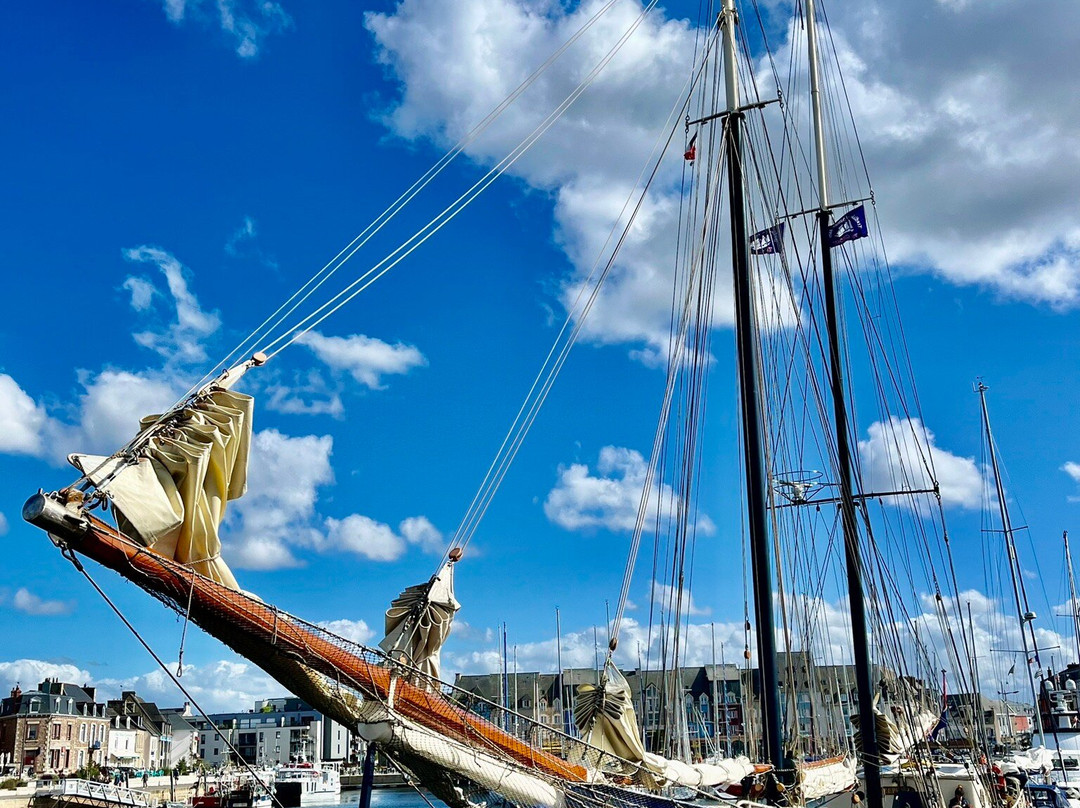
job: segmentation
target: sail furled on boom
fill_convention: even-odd
[[[141,420],[141,430],[153,429],[134,458],[73,454],[68,459],[111,501],[119,528],[126,535],[205,576],[232,589],[239,589],[236,579],[222,557],[219,530],[228,502],[245,494],[254,402],[253,397],[214,387],[165,419],[153,414]]]
[[[746,777],[754,773],[755,769],[747,757],[714,760],[709,763],[690,763],[669,759],[646,751],[640,733],[629,684],[618,669],[609,660],[600,685],[585,684],[578,688],[574,714],[575,722],[582,737],[588,746],[607,752],[623,760],[642,765],[643,772],[651,775],[657,785],[675,784],[695,788],[719,787],[726,788],[739,783]]]
[[[391,604],[386,612],[385,625],[386,636],[379,645],[391,658],[400,659],[435,680],[440,676],[440,650],[449,635],[454,617],[460,606],[454,595],[453,578],[453,560],[448,560],[428,582],[406,588]]]

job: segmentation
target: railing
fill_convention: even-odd
[[[49,789],[44,789],[38,792],[56,797],[78,796],[118,805],[133,806],[137,808],[149,808],[152,802],[148,794],[111,784],[101,783],[79,779],[65,779]]]

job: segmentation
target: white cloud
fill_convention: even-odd
[[[295,372],[290,380],[283,380],[280,375],[272,375],[264,388],[263,404],[270,410],[287,414],[342,416],[344,407],[339,391],[331,387],[318,370],[313,369],[305,372]]]
[[[130,305],[136,311],[141,312],[147,310],[151,305],[153,296],[157,291],[153,284],[143,278],[136,276],[128,276],[122,285],[122,289],[128,290],[131,296]]]
[[[916,418],[903,419],[892,416],[888,422],[875,422],[867,429],[867,439],[859,441],[858,446],[864,484],[868,492],[908,490],[924,490],[932,487],[934,475],[938,480],[942,503],[968,509],[980,508],[988,477],[974,460],[953,454],[936,445],[934,434]],[[896,500],[906,505],[909,501],[906,496]]]
[[[0,453],[27,454],[59,462],[73,451],[97,452],[111,454],[136,435],[141,417],[161,411],[174,403],[184,391],[178,387],[175,378],[156,371],[140,373],[107,369],[96,375],[83,371],[79,372],[82,393],[68,420],[49,415],[41,405],[35,403],[10,376],[0,374],[0,420],[6,424],[0,434]]]
[[[420,547],[424,552],[433,553],[442,553],[445,543],[442,535],[425,516],[407,517],[399,526],[399,531],[408,544]]]
[[[160,372],[131,373],[127,371],[107,369],[96,375],[80,372],[84,392],[80,397],[77,423],[72,427],[53,426],[59,437],[52,440],[60,457],[74,450],[111,454],[136,435],[142,417],[162,412],[176,401],[185,391],[179,387],[176,378]]]
[[[92,678],[88,672],[72,664],[52,662],[34,659],[21,659],[0,662],[0,691],[6,692],[17,684],[25,691],[37,687],[45,678],[52,678],[60,681],[78,684],[89,683]]]
[[[284,32],[292,27],[292,20],[280,4],[271,0],[161,0],[167,19],[178,26],[190,18],[205,26],[217,26],[232,42],[238,56],[248,59],[257,56],[267,37]]]
[[[590,88],[545,136],[511,168],[511,173],[554,196],[555,237],[574,265],[574,271],[560,282],[559,298],[569,310],[632,190],[667,117],[678,98],[694,49],[694,33],[685,21],[665,20],[653,13]],[[410,0],[399,5],[393,15],[369,13],[365,21],[381,48],[380,57],[401,82],[401,96],[386,116],[387,126],[407,139],[428,138],[445,147],[457,141],[599,9],[597,1],[570,7],[499,0],[467,0],[452,7],[429,0]],[[636,357],[657,365],[669,353],[672,264],[679,218],[678,186],[682,160],[665,165],[581,334],[596,343],[632,343]],[[493,165],[512,149],[563,100],[630,26],[641,10],[637,3],[616,4],[465,152],[482,165]],[[729,280],[721,273],[714,296],[713,317],[719,322],[731,322],[733,309]]]
[[[645,487],[648,467],[642,455],[635,450],[605,445],[600,452],[595,476],[587,465],[578,463],[560,469],[557,483],[545,499],[544,511],[549,520],[569,531],[602,527],[614,531],[633,531],[636,522],[641,495]],[[645,515],[646,524],[655,519],[660,502],[667,511],[674,507],[676,498],[671,486],[653,481]],[[708,516],[702,514],[697,517],[697,529],[710,534],[715,528]]]
[[[350,552],[373,561],[394,561],[404,555],[410,545],[415,545],[425,552],[440,553],[444,545],[441,533],[424,516],[410,517],[401,522],[397,533],[388,525],[359,514],[353,514],[340,520],[332,518],[326,518],[326,538],[319,546],[322,551],[332,550]]]
[[[704,616],[711,613],[711,609],[707,607],[701,607],[695,603],[691,592],[687,589],[680,594],[677,588],[654,580],[652,584],[652,601],[669,613],[674,613],[677,607],[683,616]]]
[[[184,267],[176,258],[162,248],[145,246],[124,250],[124,257],[131,262],[156,264],[165,277],[177,320],[164,331],[144,331],[133,335],[137,343],[158,353],[168,362],[176,362],[181,364],[201,362],[207,358],[203,341],[220,327],[220,319],[215,312],[203,312],[196,297],[189,289]],[[144,279],[138,279],[144,283],[150,283]]]
[[[184,664],[181,682],[202,708],[209,713],[251,709],[257,700],[287,696],[287,691],[281,685],[254,665],[238,658],[210,662],[204,665]],[[154,702],[163,707],[178,706],[187,699],[163,671],[157,669],[148,673],[125,678],[109,678],[97,680],[95,684],[100,688],[99,698],[118,698],[123,690],[134,690],[141,697]],[[174,673],[178,666],[172,661],[169,666]]]
[[[0,421],[3,425],[0,435],[0,453],[39,455],[43,449],[43,430],[48,417],[44,409],[35,402],[18,384],[12,377],[6,374],[0,374]]]
[[[395,561],[413,545],[425,552],[442,552],[442,536],[426,518],[421,516],[404,519],[397,533],[389,526],[357,513],[341,519],[320,517],[316,507],[320,489],[333,483],[334,478],[330,460],[334,441],[330,435],[288,436],[270,428],[256,433],[253,438],[248,478],[248,493],[232,506],[227,517],[229,530],[225,531],[223,554],[231,565],[241,568],[264,570],[300,566],[304,563],[295,551],[349,552],[374,561]]]
[[[9,530],[9,523],[5,515],[0,511],[0,536],[6,535]]]
[[[953,283],[986,287],[1003,296],[1067,309],[1080,304],[1080,229],[1075,189],[1080,180],[1080,138],[1073,123],[1080,114],[1080,100],[1068,83],[1080,65],[1069,34],[1080,25],[1080,6],[1058,1],[1021,33],[999,23],[1002,15],[1022,8],[1017,0],[983,3],[918,1],[909,6],[879,0],[845,1],[830,14],[832,37],[844,68],[844,83],[857,120],[893,262],[935,273]],[[685,21],[666,20],[655,11],[591,88],[511,171],[553,197],[555,236],[576,268],[560,289],[564,306],[572,299],[628,193],[685,76],[696,36]],[[379,57],[401,84],[384,117],[388,128],[405,139],[427,138],[444,147],[456,142],[600,7],[598,1],[572,5],[515,0],[466,0],[450,5],[432,0],[404,0],[390,13],[371,13],[364,19],[380,47]],[[585,328],[588,339],[635,344],[637,356],[652,361],[666,354],[671,245],[664,234],[675,232],[675,165],[654,182],[655,192]],[[465,152],[480,165],[493,166],[561,100],[640,11],[640,2],[617,5]],[[731,298],[723,272],[714,316],[719,323],[730,322]],[[790,26],[778,44],[786,51],[799,26]],[[770,72],[760,71],[770,95],[775,92]]]
[[[318,625],[339,636],[362,645],[366,644],[375,637],[375,632],[362,620],[337,619],[339,620],[321,621]]]
[[[382,389],[382,376],[404,374],[414,368],[426,365],[426,360],[418,348],[400,343],[393,345],[378,339],[359,334],[346,337],[325,336],[315,330],[298,337],[297,343],[306,346],[322,361],[333,369],[349,373],[359,383],[371,389]]]
[[[70,614],[74,607],[74,602],[44,599],[25,588],[20,588],[14,593],[13,602],[14,608],[26,614],[36,616],[53,616]]]
[[[225,244],[225,252],[235,258],[248,258],[253,259],[272,269],[278,269],[278,263],[271,257],[265,254],[257,242],[257,226],[255,220],[250,216],[245,216],[243,222],[233,233]]]
[[[1080,463],[1072,461],[1068,461],[1061,466],[1060,470],[1067,474],[1075,483],[1080,484]],[[1080,495],[1073,495],[1066,498],[1070,502],[1080,502]]]
[[[300,565],[289,546],[314,542],[312,524],[319,488],[334,481],[330,463],[333,441],[330,435],[291,437],[269,428],[253,435],[248,476],[248,493],[235,503],[229,517],[231,530],[226,534],[226,544],[223,553],[233,566],[251,569],[271,569]]]
[[[249,216],[245,216],[242,224],[232,235],[227,242],[225,246],[225,251],[230,255],[235,256],[239,255],[241,246],[243,242],[250,241],[254,239],[256,235],[256,227],[255,220]]]

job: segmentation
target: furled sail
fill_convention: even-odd
[[[218,531],[225,514],[227,501],[239,498],[246,491],[247,467],[252,429],[253,398],[215,386],[163,421],[159,415],[145,417],[139,426],[144,431],[154,427],[135,458],[73,454],[68,459],[111,500],[120,530],[133,539],[223,585],[238,590],[238,583],[220,554],[221,543]]]
[[[716,760],[710,763],[686,763],[669,759],[646,751],[638,729],[638,723],[628,682],[610,661],[605,668],[604,678],[600,685],[583,685],[578,688],[574,717],[579,730],[588,745],[609,753],[629,762],[639,763],[662,784],[682,785],[694,788],[718,787],[725,788],[736,784],[755,772],[755,768],[746,757]]]
[[[393,602],[386,612],[385,623],[386,636],[379,645],[392,658],[400,659],[435,680],[440,676],[440,650],[449,635],[454,617],[460,606],[453,593],[453,566],[457,556],[452,556],[428,582],[406,588]]]
[[[939,714],[928,710],[920,710],[906,720],[895,722],[875,705],[874,710],[876,732],[882,763],[886,765],[892,765],[927,737],[939,720]],[[859,724],[859,715],[851,715],[851,723],[855,729],[856,747],[859,748],[860,739]],[[897,712],[900,708],[894,706],[892,711]]]

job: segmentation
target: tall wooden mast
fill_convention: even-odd
[[[772,593],[772,577],[767,508],[767,478],[764,459],[761,396],[758,383],[760,362],[755,319],[754,289],[750,273],[749,250],[746,224],[742,146],[742,127],[744,115],[740,103],[735,35],[736,14],[733,0],[724,0],[720,17],[726,85],[726,112],[723,118],[729,189],[736,323],[736,341],[744,456],[759,668],[761,673],[762,740],[765,761],[781,767],[783,759]]]
[[[861,745],[860,754],[863,763],[867,797],[870,808],[881,808],[883,801],[880,768],[881,762],[873,708],[874,689],[871,670],[860,545],[852,477],[853,470],[844,384],[837,297],[829,234],[831,219],[820,82],[820,62],[816,29],[815,0],[806,0],[806,18],[815,150],[819,196],[818,219],[830,370],[842,527],[844,540],[849,606],[852,624],[853,647]]]

